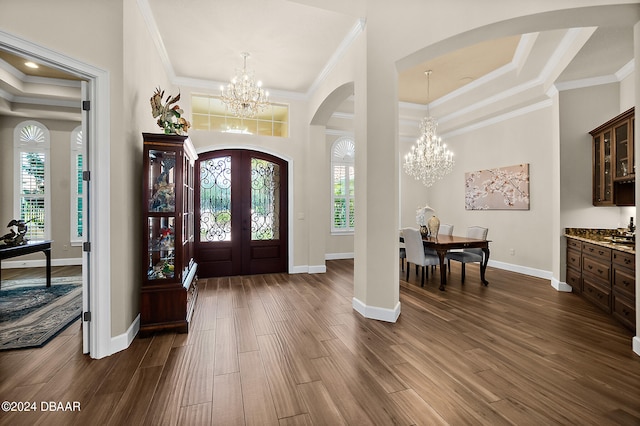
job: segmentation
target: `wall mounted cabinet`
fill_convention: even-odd
[[[634,107],[613,118],[590,132],[593,139],[592,151],[593,155],[593,205],[598,206],[635,206],[635,170],[634,147]]]

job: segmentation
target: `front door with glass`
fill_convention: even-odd
[[[288,228],[287,205],[288,167],[284,160],[261,152],[246,150],[221,150],[200,155],[196,168],[200,181],[196,188],[196,223],[200,230],[196,234],[196,259],[199,265],[199,276],[206,277],[287,272],[288,256],[287,232]]]

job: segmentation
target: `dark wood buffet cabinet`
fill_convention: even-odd
[[[593,139],[592,153],[593,161],[593,206],[635,206],[635,171],[634,148],[634,107],[590,131]]]
[[[144,148],[143,152],[142,231],[142,265],[143,273],[141,289],[140,335],[144,336],[159,331],[187,332],[197,297],[197,265],[194,260],[194,170],[197,154],[187,136],[143,133]]]
[[[580,294],[598,307],[611,314],[625,326],[635,332],[636,328],[635,291],[635,254],[567,237],[566,270],[566,283],[573,287],[573,292]]]

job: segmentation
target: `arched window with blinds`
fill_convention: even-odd
[[[355,195],[355,175],[354,171],[355,161],[355,145],[353,139],[348,137],[341,137],[332,144],[331,151],[331,167],[332,183],[331,187],[332,209],[332,218],[331,229],[332,233],[351,233],[354,231]]]
[[[16,217],[26,221],[28,230],[26,236],[30,240],[50,239],[50,170],[49,162],[50,134],[48,129],[42,124],[36,121],[23,121],[14,130],[14,201],[14,213]]]

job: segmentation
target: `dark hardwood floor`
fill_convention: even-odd
[[[477,266],[468,264],[465,284],[461,286],[459,266],[453,265],[446,292],[438,291],[438,273],[431,274],[423,289],[412,270],[409,283],[400,272],[402,313],[396,324],[364,319],[351,308],[353,292],[353,261],[328,261],[326,274],[298,275],[275,274],[201,280],[197,308],[188,334],[164,334],[142,339],[137,337],[127,350],[97,361],[81,354],[81,334],[78,322],[41,349],[0,352],[0,401],[37,402],[37,412],[0,412],[1,425],[105,425],[211,425],[430,425],[439,424],[462,425],[640,425],[640,357],[631,350],[632,333],[577,295],[556,292],[547,281],[491,268],[487,269],[488,287],[481,286]],[[80,403],[81,412],[41,411],[41,403],[46,401]]]

